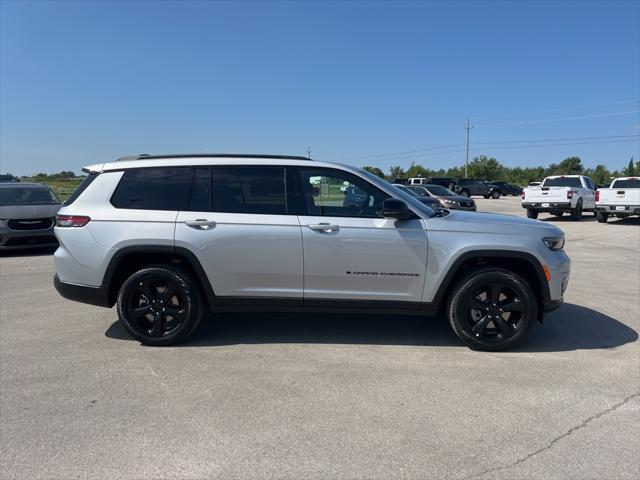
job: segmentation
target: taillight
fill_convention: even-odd
[[[574,191],[571,190],[567,191],[567,199],[569,199],[569,200],[573,198],[573,192]]]
[[[595,195],[595,200],[596,202],[600,200],[600,191],[598,190],[596,190]]]
[[[524,200],[525,198],[525,193],[524,189],[521,193],[521,199]]]
[[[85,216],[63,215],[56,215],[56,226],[61,227],[82,227],[89,223],[91,217]]]

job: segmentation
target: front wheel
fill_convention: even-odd
[[[596,214],[597,222],[600,223],[607,223],[608,219],[608,214],[607,212],[603,212],[598,211]]]
[[[501,195],[501,193],[499,191],[495,190],[491,193],[491,197],[494,199],[499,199]]]
[[[464,189],[460,191],[460,193],[461,195],[466,197],[470,197],[470,192],[468,190]]]
[[[536,210],[531,209],[527,209],[527,217],[531,219],[537,219],[538,217],[538,211]]]
[[[524,279],[511,271],[489,267],[469,273],[458,283],[449,302],[448,315],[450,325],[458,337],[466,344],[473,349],[491,351],[499,351],[512,348],[522,341],[537,317],[538,305],[531,288]]]
[[[118,294],[117,305],[118,315],[123,326],[134,338],[147,345],[169,345],[185,339],[194,331],[201,319],[204,310],[199,289],[190,277],[178,270],[163,266],[150,266],[135,272],[124,282]]]

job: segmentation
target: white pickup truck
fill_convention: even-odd
[[[640,177],[620,177],[614,179],[609,188],[603,188],[596,191],[596,203],[597,221],[601,223],[606,223],[610,215],[622,218],[640,214]]]
[[[527,210],[527,217],[535,219],[542,212],[547,212],[555,216],[562,216],[565,212],[569,212],[573,220],[581,220],[583,211],[590,211],[595,212],[595,196],[596,186],[590,178],[582,175],[564,175],[562,176],[550,176],[545,178],[540,186],[524,188],[522,195],[522,207]]]

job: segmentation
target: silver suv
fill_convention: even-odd
[[[69,203],[59,211],[55,233],[61,245],[55,253],[57,291],[66,298],[111,308],[116,303],[119,317],[126,331],[146,345],[168,345],[187,338],[195,329],[207,311],[252,310],[302,310],[429,315],[445,312],[455,333],[471,348],[500,351],[517,345],[543,313],[560,306],[570,273],[570,261],[563,250],[563,231],[543,222],[503,215],[441,210],[436,211],[378,177],[351,166],[315,161],[300,157],[261,155],[144,155],[86,167],[87,178]]]

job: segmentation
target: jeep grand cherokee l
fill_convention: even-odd
[[[60,210],[55,229],[60,245],[55,254],[55,287],[66,298],[107,307],[115,305],[124,329],[144,344],[168,345],[189,337],[207,310],[291,310],[342,311],[429,315],[445,312],[456,335],[474,349],[500,350],[512,347],[523,339],[534,322],[561,304],[570,273],[570,261],[563,250],[564,236],[560,229],[542,222],[503,215],[432,209],[390,184],[358,168],[297,157],[262,155],[163,155],[145,156],[86,167],[87,177],[74,201]],[[365,200],[354,203],[345,202],[340,186],[356,187]]]

